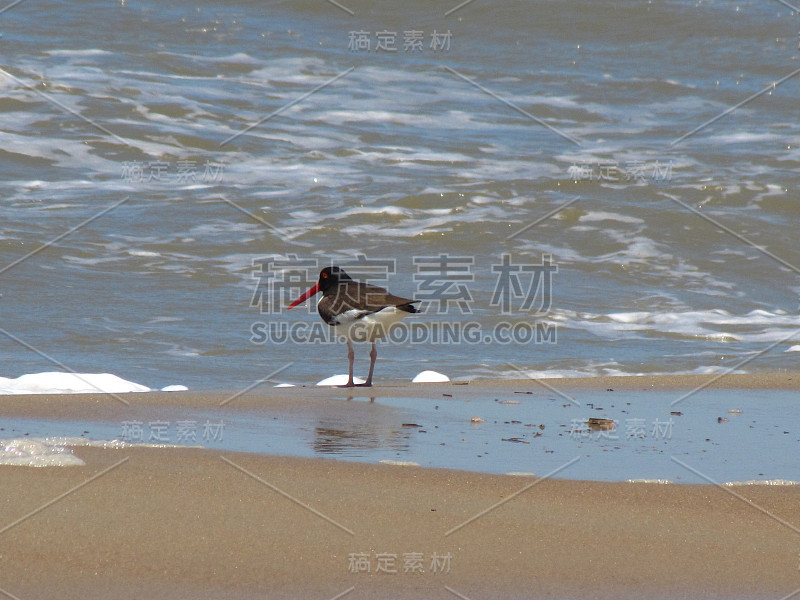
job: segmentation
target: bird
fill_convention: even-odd
[[[349,371],[347,384],[342,387],[352,387],[356,386],[371,387],[377,354],[376,341],[386,336],[390,328],[409,315],[420,311],[413,305],[420,301],[393,295],[382,287],[354,280],[342,269],[336,266],[322,268],[316,284],[309,289],[287,307],[291,309],[318,293],[323,292],[317,306],[320,317],[333,328],[336,335],[345,338],[348,349]],[[370,353],[371,362],[367,379],[363,384],[355,384],[353,378],[354,356],[353,341],[370,341],[372,345]]]

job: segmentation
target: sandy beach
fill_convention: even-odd
[[[0,467],[0,591],[13,598],[108,598],[120,596],[148,598],[570,598],[785,598],[800,588],[800,490],[796,487],[750,486],[725,489],[714,485],[606,483],[484,474],[449,470],[248,454],[192,448],[130,447],[112,450],[80,446],[73,451],[87,464],[82,467]],[[104,395],[4,397],[0,400],[1,415],[80,419],[87,414],[146,413],[152,405],[215,406],[231,395],[186,393],[125,395],[129,408]],[[245,409],[305,411],[305,404],[343,395],[341,390],[303,388],[286,390],[257,390],[228,404]],[[534,381],[483,382],[373,388],[374,396],[404,394],[440,396],[456,388],[479,394],[488,389],[532,389],[540,386]],[[564,389],[588,387],[660,386],[686,391],[703,382],[697,377],[547,381]],[[800,376],[723,377],[714,385],[750,388],[796,389]]]

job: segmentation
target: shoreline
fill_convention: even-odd
[[[259,386],[251,390],[220,390],[163,392],[159,391],[120,393],[36,394],[0,395],[0,416],[63,419],[90,415],[95,419],[116,418],[127,412],[146,412],[148,407],[200,408],[205,409],[250,410],[267,406],[272,409],[296,411],[326,399],[357,398],[422,398],[437,399],[449,394],[467,399],[485,396],[487,390],[505,393],[513,392],[552,395],[554,389],[566,393],[584,391],[658,391],[684,393],[718,389],[787,391],[800,390],[800,372],[716,375],[672,375],[529,379],[477,379],[466,382],[422,383],[386,383],[367,388],[343,388],[312,385],[280,388]]]

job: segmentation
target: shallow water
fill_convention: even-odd
[[[418,340],[382,344],[376,378],[404,381],[428,367],[457,378],[700,372],[796,370],[800,342],[798,310],[798,218],[797,14],[780,2],[522,2],[484,3],[412,2],[404,5],[302,2],[121,2],[21,2],[0,14],[2,40],[0,151],[0,269],[3,316],[0,356],[6,378],[65,366],[80,372],[110,372],[153,388],[180,382],[194,389],[241,388],[286,366],[274,380],[308,384],[346,368],[345,348],[307,335],[262,337],[263,327],[320,324],[312,306],[287,313],[282,307],[312,283],[317,269],[333,261],[402,295],[426,300]],[[557,267],[548,290],[533,287],[533,271],[518,271],[518,288],[500,272],[506,253],[512,267],[533,268],[547,258]],[[446,344],[434,336],[433,328],[444,323],[475,323],[477,339],[460,332]],[[367,348],[358,348],[358,372],[366,372]],[[501,280],[508,285],[502,298],[493,294]]]
[[[60,442],[66,445],[115,440],[138,444],[200,446],[214,450],[324,458],[373,463],[384,462],[495,473],[513,473],[574,479],[610,481],[665,480],[677,483],[716,483],[782,480],[800,482],[800,472],[795,453],[800,437],[796,419],[791,418],[796,393],[771,391],[704,390],[680,402],[681,394],[662,392],[583,392],[564,396],[535,393],[491,395],[467,400],[455,393],[435,400],[428,398],[369,398],[361,396],[321,399],[305,411],[271,409],[268,404],[258,411],[148,409],[148,417],[129,416],[114,422],[67,422],[4,418],[0,439],[69,438]],[[589,417],[614,420],[614,429],[593,429],[586,425]]]

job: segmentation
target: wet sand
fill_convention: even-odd
[[[549,393],[554,389],[563,392],[618,390],[635,391],[674,391],[678,394],[704,390],[727,389],[800,390],[800,373],[703,375],[668,375],[625,377],[522,379],[477,379],[473,381],[424,384],[398,383],[380,383],[370,388],[346,388],[306,386],[279,388],[259,386],[247,391],[239,390],[208,392],[158,392],[114,394],[24,395],[0,396],[0,416],[79,420],[83,418],[117,420],[131,414],[146,414],[148,407],[163,407],[213,409],[223,407],[227,410],[267,408],[285,411],[305,411],[309,405],[330,398],[357,397],[387,398],[392,397],[440,398],[445,394],[458,395],[462,398],[484,397],[488,394],[517,391]]]
[[[783,598],[800,588],[800,489],[793,487],[674,485],[589,482],[515,477],[445,470],[254,455],[189,448],[126,448],[115,450],[81,447],[73,449],[87,466],[54,468],[0,467],[0,590],[19,599],[143,597],[150,598],[562,598]],[[0,397],[0,414],[80,419],[80,415],[131,410],[108,396]],[[259,390],[236,399],[228,407],[282,406],[286,410],[304,410],[304,402],[342,396],[342,390],[303,389]],[[450,389],[479,394],[489,389],[537,389],[534,381],[376,387],[374,395],[440,395]],[[612,378],[605,380],[547,380],[560,389],[661,385],[685,391],[703,382],[693,378]],[[177,406],[215,406],[231,394],[187,393],[123,395],[138,412],[167,401]],[[777,388],[781,385],[797,386],[800,376],[738,377],[734,387]]]

